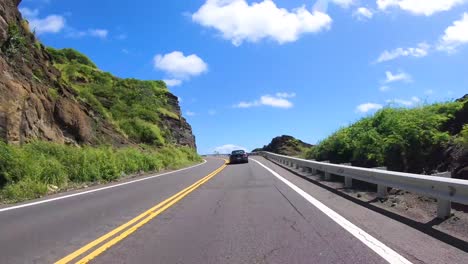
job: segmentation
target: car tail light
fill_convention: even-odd
[[[247,154],[243,154],[243,157],[247,157],[248,155]]]

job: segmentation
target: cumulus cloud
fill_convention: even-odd
[[[175,51],[164,55],[159,54],[154,57],[154,65],[155,69],[163,71],[172,77],[175,77],[175,79],[186,79],[193,76],[197,76],[207,71],[208,70],[208,66],[200,57],[195,54],[185,56],[181,51]]]
[[[364,103],[357,106],[356,111],[362,113],[366,113],[370,111],[373,111],[378,110],[383,108],[383,106],[379,104],[373,103]]]
[[[369,9],[365,7],[360,7],[356,9],[353,14],[354,17],[360,20],[364,20],[371,19],[373,16],[374,15],[372,11]]]
[[[468,13],[465,12],[460,20],[453,22],[453,24],[446,29],[444,34],[441,38],[440,43],[438,49],[447,51],[452,52],[456,50],[460,46],[468,43]]]
[[[171,87],[178,86],[182,84],[182,80],[176,79],[164,79],[166,80],[162,80],[166,83],[167,86]]]
[[[287,109],[293,107],[293,103],[287,99],[290,98],[294,97],[297,95],[294,93],[276,93],[275,96],[268,95],[264,95],[260,97],[260,99],[252,101],[243,101],[233,106],[236,108],[248,108],[262,106],[270,106],[270,107]]]
[[[414,96],[408,100],[401,99],[397,99],[387,100],[385,101],[390,104],[395,104],[404,106],[409,107],[413,106],[417,104],[421,101],[419,97]]]
[[[467,2],[467,0],[377,0],[377,5],[380,10],[386,10],[390,8],[398,8],[416,15],[422,15],[429,16],[435,13],[449,10],[456,6]]]
[[[386,80],[383,82],[388,83],[398,82],[400,81],[409,82],[412,80],[410,75],[404,72],[402,72],[394,74],[392,72],[388,71],[386,71]]]
[[[50,15],[39,19],[39,9],[31,9],[26,7],[19,9],[22,14],[29,22],[30,28],[38,34],[53,33],[58,33],[65,28],[66,21],[64,17],[59,15]]]
[[[32,29],[38,34],[51,33],[59,33],[65,26],[65,21],[64,17],[57,15],[50,15],[46,17],[41,19],[42,18],[36,18],[29,20],[29,24]]]
[[[26,7],[24,8],[20,8],[20,11],[25,18],[29,21],[29,27],[39,35],[47,33],[59,33],[65,30],[67,38],[68,37],[78,38],[88,36],[100,38],[106,38],[109,32],[105,29],[96,29],[92,28],[87,30],[82,31],[75,29],[71,27],[66,25],[66,19],[61,15],[49,15],[43,18],[39,17],[39,9],[30,9]]]
[[[403,48],[398,48],[390,51],[386,50],[381,54],[377,60],[378,63],[389,61],[396,59],[400,57],[416,57],[418,58],[427,56],[430,48],[430,45],[424,42],[417,44],[417,47]]]
[[[241,45],[244,41],[253,42],[258,42],[263,39],[271,39],[281,44],[296,41],[302,34],[319,32],[328,29],[332,23],[332,19],[325,13],[317,10],[310,11],[304,6],[296,8],[291,11],[283,8],[279,8],[272,0],[266,0],[259,2],[249,4],[246,0],[207,0],[192,16],[192,20],[205,27],[212,28],[220,32],[223,38],[229,40],[236,46]],[[339,2],[347,2],[345,1],[336,1]]]
[[[248,150],[244,147],[232,144],[228,144],[220,146],[214,148],[213,151],[215,153],[226,154],[230,154],[232,151],[237,150],[242,150],[246,151]]]

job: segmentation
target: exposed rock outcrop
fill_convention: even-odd
[[[46,49],[35,37],[30,31],[27,21],[23,20],[18,10],[19,0],[0,0],[0,115],[0,139],[12,144],[19,144],[38,139],[61,143],[80,144],[100,144],[125,145],[140,142],[133,142],[113,123],[86,102],[80,99],[75,89],[62,79],[60,71],[55,67],[51,56]],[[168,117],[161,120],[169,133],[170,143],[196,148],[195,141],[190,125],[181,116],[177,98],[168,92],[168,98],[166,99],[178,114],[179,119]]]
[[[293,156],[302,155],[306,149],[313,147],[313,145],[306,143],[291,136],[284,135],[282,136],[276,137],[267,145],[262,148],[256,149],[252,152],[261,151],[266,151],[275,153],[283,155]]]

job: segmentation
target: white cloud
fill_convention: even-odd
[[[194,116],[197,114],[194,112],[190,111],[186,111],[186,115],[189,116]]]
[[[386,50],[381,54],[377,60],[378,63],[393,60],[399,57],[423,57],[427,56],[430,48],[430,45],[424,42],[417,44],[417,47],[403,48],[398,48],[390,51]]]
[[[447,11],[458,5],[465,3],[468,0],[377,0],[377,5],[380,10],[386,10],[390,8],[399,8],[402,10],[407,11],[413,14],[418,15],[422,15],[429,16],[433,14],[438,12]]]
[[[296,94],[294,93],[276,93],[276,95],[274,96],[268,95],[264,95],[260,97],[260,99],[253,101],[248,102],[244,101],[233,106],[236,108],[248,108],[262,106],[268,106],[278,108],[288,109],[293,107],[293,103],[291,101],[287,100],[287,98],[291,98],[296,96]]]
[[[402,72],[394,74],[392,72],[388,71],[386,71],[386,80],[383,82],[387,83],[391,83],[400,81],[409,82],[412,80],[410,75],[406,73]]]
[[[172,87],[178,86],[182,84],[182,80],[176,79],[164,79],[166,80],[162,80],[166,83],[167,86]]]
[[[370,19],[372,18],[374,14],[373,13],[370,9],[363,7],[359,7],[354,11],[353,16],[360,20],[365,20]]]
[[[41,19],[42,18],[30,18],[29,21],[30,28],[38,34],[51,33],[59,33],[65,26],[66,21],[64,17],[63,16],[55,15],[50,15],[46,17]]]
[[[388,86],[381,86],[379,89],[380,91],[385,92],[390,90],[392,88]]]
[[[29,22],[30,28],[38,34],[51,33],[58,33],[65,28],[66,21],[64,17],[59,15],[50,15],[44,18],[39,18],[39,9],[31,9],[26,7],[19,9],[22,14]]]
[[[289,108],[293,107],[293,104],[289,101],[285,99],[280,97],[276,97],[267,95],[263,96],[260,99],[261,104],[264,105],[279,108]]]
[[[441,37],[440,44],[438,48],[441,50],[445,50],[451,52],[455,51],[458,47],[464,44],[468,44],[468,13],[465,12],[460,20],[455,21],[452,26],[450,26],[445,30],[445,34]]]
[[[366,113],[370,111],[373,111],[378,110],[383,108],[383,106],[379,104],[373,103],[365,103],[357,106],[356,111],[362,113]]]
[[[253,42],[257,42],[263,39],[272,39],[281,44],[296,41],[302,34],[319,32],[330,27],[332,20],[327,14],[319,11],[309,11],[303,6],[296,8],[291,11],[286,9],[277,7],[275,3],[271,0],[265,0],[261,2],[253,3],[249,4],[246,0],[207,0],[200,8],[199,10],[192,15],[192,19],[203,26],[216,29],[222,34],[223,38],[230,40],[236,46],[241,45],[244,41]]]
[[[207,71],[209,66],[199,57],[195,54],[185,56],[181,51],[175,51],[164,55],[159,54],[154,57],[154,65],[155,69],[161,70],[165,72],[171,76],[175,77],[179,79],[186,79],[192,76],[197,76]]]
[[[396,104],[409,107],[413,106],[421,101],[420,98],[413,96],[412,98],[408,100],[400,99],[386,100],[386,102],[392,104]]]
[[[245,147],[239,146],[232,144],[228,144],[220,146],[214,148],[213,151],[221,154],[230,154],[232,151],[237,150],[242,150],[247,151],[247,149]]]

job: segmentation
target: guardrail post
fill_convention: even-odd
[[[440,219],[445,219],[451,216],[451,201],[449,200],[437,199],[437,218]],[[442,173],[434,174],[434,176],[449,178],[451,178],[452,177],[451,172],[446,172]]]
[[[388,193],[388,186],[383,185],[379,184],[378,183],[377,190],[377,197],[379,198],[383,198],[387,197]],[[387,170],[387,167],[377,167],[373,169],[382,170]]]
[[[352,188],[352,178],[347,176],[344,176],[345,188]],[[349,163],[343,163],[342,165],[350,166],[353,164]]]
[[[331,174],[328,172],[324,171],[324,180],[330,181],[331,179]],[[330,161],[321,161],[324,163],[330,163]]]

